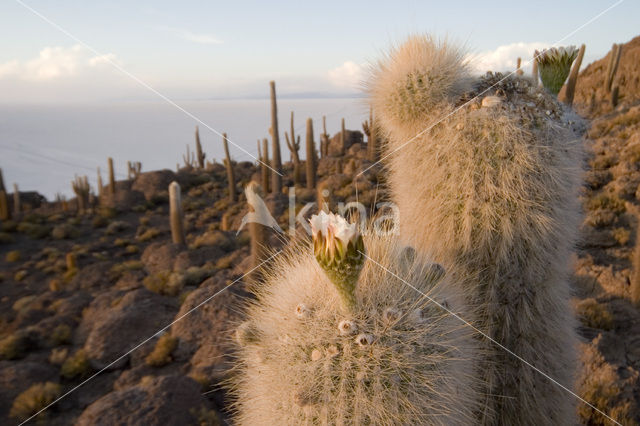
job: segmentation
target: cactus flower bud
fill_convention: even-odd
[[[568,47],[550,48],[543,51],[537,58],[541,80],[545,88],[552,94],[557,96],[569,74],[573,62],[577,56],[578,51],[574,45]]]
[[[355,309],[355,287],[364,262],[364,245],[362,237],[358,232],[356,224],[349,224],[343,217],[331,213],[322,212],[311,217],[310,222],[313,236],[314,252],[316,259],[338,291],[345,307],[349,310]]]

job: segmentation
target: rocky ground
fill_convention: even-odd
[[[63,394],[70,393],[37,418],[49,424],[189,424],[212,425],[227,423],[229,406],[221,386],[231,365],[230,341],[240,302],[250,296],[243,274],[250,268],[248,231],[236,232],[247,209],[243,195],[234,203],[228,202],[225,167],[214,163],[202,171],[185,167],[176,173],[166,170],[143,173],[131,180],[118,182],[115,196],[104,195],[92,213],[77,215],[70,200],[67,211],[58,205],[44,205],[0,225],[0,424],[17,424]],[[640,51],[640,38],[625,45],[616,83],[620,86],[620,104],[614,109],[602,85],[607,58],[590,65],[580,75],[574,108],[592,122],[584,141],[589,153],[582,196],[585,215],[575,259],[573,307],[580,321],[581,363],[576,385],[580,395],[624,425],[640,424],[640,310],[630,302],[630,290],[634,277],[632,263],[637,244],[640,207],[640,74],[636,66]],[[369,207],[382,198],[384,173],[377,166],[358,177],[370,164],[360,132],[348,132],[348,154],[339,157],[334,146],[318,166],[319,188],[331,188],[331,203],[359,200]],[[182,188],[187,238],[187,247],[172,245],[169,227],[167,186],[176,179]],[[283,229],[288,228],[287,194],[271,194],[266,197]],[[234,163],[239,192],[251,179],[259,180],[259,171],[254,163]],[[585,404],[578,404],[581,424],[609,424],[603,417]],[[297,210],[316,197],[316,190],[296,189]],[[282,246],[284,239],[272,234],[271,246]],[[292,176],[292,165],[286,164],[286,176]],[[285,187],[293,184],[287,177]]]

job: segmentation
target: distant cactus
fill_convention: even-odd
[[[517,75],[522,76],[523,74],[523,72],[521,68],[521,57],[517,57],[517,60],[516,71],[515,71]]]
[[[579,76],[579,72],[586,48],[585,44],[582,44],[579,49],[577,57],[574,62],[566,84],[565,94],[563,102],[568,105],[572,106],[574,98],[576,84]]]
[[[301,177],[301,168],[299,156],[300,142],[300,136],[298,136],[296,140],[294,129],[294,111],[291,112],[290,131],[291,137],[289,137],[289,133],[285,132],[285,136],[287,145],[291,153],[294,165],[294,169],[293,178],[294,186],[300,183]]]
[[[18,186],[15,182],[13,185],[13,195],[14,213],[17,217],[18,216],[20,215],[22,210],[21,203],[20,193],[18,187]]]
[[[196,159],[195,153],[194,153],[190,151],[190,147],[187,143],[186,148],[186,152],[183,156],[183,160],[185,168],[190,169],[191,169],[195,168],[197,164]]]
[[[400,232],[402,241],[422,253],[431,253],[436,261],[447,265],[453,278],[463,286],[466,300],[478,313],[473,319],[484,333],[567,387],[571,387],[575,365],[574,345],[577,340],[569,304],[568,259],[579,221],[578,191],[582,155],[580,142],[556,116],[548,116],[545,111],[562,111],[553,98],[534,87],[517,90],[512,82],[490,74],[473,82],[469,80],[462,50],[429,37],[415,36],[389,54],[372,74],[370,85],[373,104],[382,127],[389,138],[389,183],[392,196],[400,211]],[[489,341],[482,338],[484,361],[480,360],[482,382],[486,384],[485,397],[486,408],[479,416],[478,423],[507,425],[526,424],[575,424],[575,398],[521,361]],[[487,108],[472,102],[450,114],[466,96],[482,93],[487,88],[509,91],[507,101]],[[532,99],[549,106],[521,113]]]
[[[102,198],[104,189],[102,180],[100,167],[97,167],[97,183],[98,197],[101,198]]]
[[[615,85],[612,90],[611,93],[611,104],[612,108],[616,108],[618,104],[619,98],[619,86],[617,85]]]
[[[608,63],[607,68],[604,85],[607,93],[611,92],[613,83],[619,64],[621,56],[622,49],[622,45],[614,43],[611,50]]]
[[[411,249],[379,237],[364,238],[364,245],[350,245],[360,237],[353,235],[340,241],[326,242],[317,248],[328,256],[322,261],[332,263],[332,255],[351,261],[351,256],[359,256],[357,282],[347,311],[342,306],[340,292],[327,269],[322,268],[310,248],[298,246],[276,260],[276,266],[267,272],[264,281],[256,290],[257,299],[249,306],[246,320],[236,331],[239,365],[232,389],[236,399],[236,423],[240,425],[306,424],[375,425],[399,424],[465,425],[473,423],[473,414],[480,399],[473,378],[473,361],[477,354],[474,340],[456,318],[448,314],[440,305],[460,313],[455,287],[434,272],[439,269]],[[365,251],[376,262],[367,260],[355,250]]]
[[[141,172],[141,162],[134,162],[128,161],[127,163],[128,175],[128,179],[135,179]]]
[[[271,113],[271,124],[270,133],[272,140],[272,171],[271,175],[272,179],[272,192],[278,194],[282,193],[282,168],[279,135],[278,127],[277,106],[275,82],[271,80],[270,85]]]
[[[108,159],[109,186],[109,193],[112,197],[115,193],[115,180],[114,165],[113,160],[110,156]]]
[[[229,152],[228,141],[226,133],[223,133],[223,146],[225,154],[225,157],[224,161],[226,169],[227,175],[228,184],[229,200],[234,203],[237,199],[236,188],[235,176],[233,166]]]
[[[270,168],[268,139],[263,137],[262,144],[262,152],[261,173],[262,187],[265,194],[269,192],[270,186],[270,176],[271,170]]]
[[[174,181],[169,186],[170,217],[170,224],[173,244],[183,245],[185,244],[184,223],[182,206],[180,185]]]
[[[368,139],[367,144],[367,148],[368,156],[369,160],[373,162],[377,161],[378,154],[377,139],[372,107],[370,108],[369,121],[365,120],[362,124],[363,131]]]
[[[306,158],[305,162],[306,168],[306,185],[307,189],[314,189],[316,185],[316,177],[317,171],[316,156],[314,139],[313,128],[313,123],[311,118],[308,118],[306,124]]]
[[[5,185],[4,184],[2,169],[0,169],[0,220],[6,221],[11,219],[11,214],[9,206],[8,198]]]
[[[341,120],[340,145],[340,155],[344,155],[346,150],[346,138],[345,121],[343,117]]]
[[[323,126],[323,132],[320,136],[320,157],[323,158],[327,156],[328,155],[329,135],[327,132],[326,127],[326,116],[323,116],[322,120]]]
[[[76,176],[74,180],[71,183],[73,191],[76,195],[77,204],[79,213],[86,213],[88,210],[90,205],[89,202],[90,186],[88,182],[87,176],[80,177]]]
[[[538,62],[540,77],[544,87],[553,95],[557,96],[569,74],[573,62],[578,54],[578,50],[572,45],[567,47],[561,47],[557,48],[553,47],[544,50],[538,57]]]
[[[203,151],[200,139],[198,126],[196,126],[195,135],[196,153],[198,164],[199,169],[204,169],[205,165],[205,161],[206,155]]]
[[[538,59],[540,54],[538,50],[535,50],[534,53],[532,64],[532,80],[536,88],[539,84],[539,76],[538,63]]]

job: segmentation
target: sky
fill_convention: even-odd
[[[401,42],[408,34],[426,32],[455,40],[466,47],[477,71],[514,69],[517,56],[528,62],[534,50],[554,45],[586,44],[585,64],[604,56],[614,42],[626,42],[638,34],[637,19],[640,14],[640,2],[635,0],[581,1],[487,1],[324,1],[320,2],[238,1],[186,1],[116,0],[101,2],[90,0],[1,0],[0,5],[0,103],[59,103],[110,102],[157,99],[158,95],[150,89],[176,100],[193,100],[268,96],[268,81],[277,80],[279,96],[338,96],[358,93],[368,68],[390,45]],[[591,22],[593,18],[612,5],[617,5]]]

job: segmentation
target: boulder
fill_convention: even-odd
[[[176,180],[176,176],[174,172],[165,168],[164,170],[155,171],[142,173],[137,176],[132,185],[132,190],[141,192],[146,200],[151,200],[155,195],[168,190],[168,186],[172,181]]]
[[[0,424],[11,424],[15,422],[15,418],[9,421],[8,416],[14,398],[35,383],[55,380],[58,375],[58,370],[50,365],[42,363],[30,362],[0,361]]]
[[[89,406],[77,420],[76,426],[124,425],[137,425],[160,426],[201,424],[199,416],[212,411],[207,401],[201,394],[199,384],[192,379],[181,376],[163,376],[153,378],[149,377],[144,379],[138,385],[109,393]]]
[[[341,146],[341,133],[339,132],[332,137],[329,142],[329,146],[328,153],[329,156],[342,156],[352,145],[357,144],[363,144],[363,133],[359,131],[345,130],[344,152]]]
[[[114,364],[110,364],[147,338],[152,336],[170,323],[178,308],[177,302],[173,299],[156,294],[142,288],[127,293],[120,299],[115,299],[108,308],[94,311],[91,315],[84,315],[82,322],[90,322],[91,326],[84,348],[93,368],[100,369],[107,367],[114,369],[122,367],[128,360],[130,356],[125,356]],[[150,341],[138,350],[152,350],[154,341]]]

